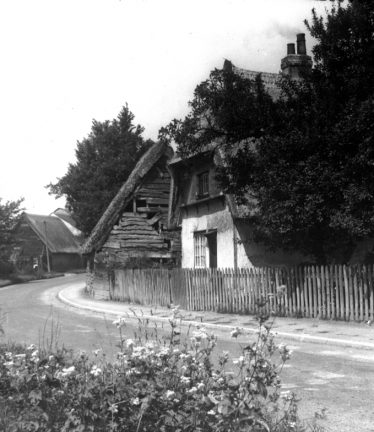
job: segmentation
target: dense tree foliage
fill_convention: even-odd
[[[373,2],[352,0],[344,4],[336,3],[323,18],[312,11],[312,19],[304,23],[317,42],[312,51],[314,62],[313,71],[300,82],[293,82],[285,78],[281,82],[282,97],[272,101],[263,90],[259,76],[256,81],[250,81],[226,71],[214,71],[209,80],[196,87],[190,114],[182,121],[174,121],[160,132],[167,134],[177,142],[180,153],[185,156],[199,150],[212,140],[218,146],[224,161],[218,172],[218,177],[225,191],[235,194],[238,201],[256,203],[250,214],[254,228],[254,240],[262,240],[271,247],[295,248],[307,252],[321,263],[333,259],[345,261],[354,243],[364,237],[374,235],[374,6]]]
[[[23,200],[22,198],[18,200],[14,201],[7,201],[3,203],[0,197],[0,273],[1,271],[1,262],[8,261],[10,252],[10,248],[12,244],[12,230],[16,224],[23,210],[21,206]]]
[[[90,134],[85,138],[77,143],[76,154],[76,162],[69,164],[67,173],[54,184],[48,185],[50,193],[59,196],[66,196],[67,207],[71,210],[79,228],[87,235],[89,234],[121,186],[127,178],[143,153],[151,146],[152,142],[143,139],[142,134],[144,130],[141,126],[133,124],[134,116],[126,105],[120,112],[117,118],[110,121],[99,122],[94,119]]]
[[[187,156],[201,149],[215,140],[222,140],[226,144],[232,144],[249,137],[261,137],[265,128],[276,127],[277,119],[277,114],[274,103],[266,91],[260,76],[252,81],[225,69],[212,71],[209,79],[203,82],[196,87],[193,100],[189,103],[191,110],[190,114],[182,121],[174,119],[166,128],[161,128],[160,135],[173,138],[178,143],[178,153]]]

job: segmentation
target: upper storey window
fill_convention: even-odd
[[[198,195],[200,198],[209,196],[209,172],[207,171],[198,175]]]

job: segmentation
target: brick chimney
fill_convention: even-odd
[[[287,44],[287,56],[281,60],[281,70],[283,75],[289,76],[293,79],[297,80],[302,79],[304,75],[310,73],[312,66],[312,61],[311,57],[307,55],[306,51],[305,34],[301,33],[297,34],[296,53],[295,52],[295,44],[291,43]]]

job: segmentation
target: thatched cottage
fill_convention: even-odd
[[[182,268],[228,267],[233,268],[262,266],[291,265],[299,264],[311,259],[300,254],[290,254],[282,251],[270,252],[262,245],[250,241],[251,235],[251,226],[246,216],[250,212],[250,208],[244,208],[237,205],[233,196],[223,194],[215,178],[215,171],[218,163],[223,163],[223,156],[219,151],[218,143],[212,143],[205,150],[186,159],[174,158],[169,165],[173,178],[173,186],[170,219],[169,223],[170,227],[180,228],[182,237]],[[293,79],[300,79],[303,75],[312,65],[312,59],[306,54],[305,39],[305,34],[298,34],[297,39],[297,49],[295,53],[295,44],[287,44],[287,56],[281,60],[282,74],[290,76]],[[272,98],[277,99],[280,95],[280,90],[276,83],[280,80],[281,74],[252,71],[238,68],[226,59],[223,68],[249,79],[255,79],[260,72],[265,88]]]

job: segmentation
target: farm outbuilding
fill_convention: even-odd
[[[20,220],[14,229],[13,236],[15,244],[12,255],[12,260],[18,269],[22,271],[29,271],[36,268],[48,271],[64,271],[83,268],[83,260],[79,252],[79,243],[72,233],[60,219],[54,216],[38,215],[27,213],[23,213]]]
[[[168,230],[168,218],[171,184],[172,180],[168,168],[168,163],[174,152],[167,144],[160,142],[155,144],[143,155],[102,216],[83,246],[82,253],[88,257],[88,284],[89,288],[95,287],[95,293],[100,292],[99,285],[104,284],[107,288],[108,275],[113,269],[124,268],[165,266],[180,265],[180,232],[179,228],[172,230]]]

